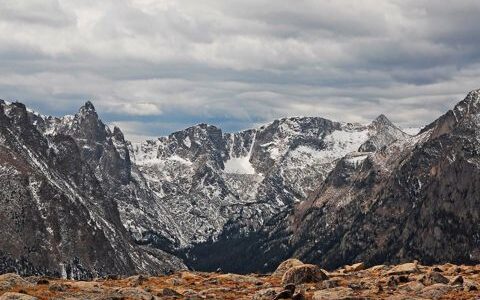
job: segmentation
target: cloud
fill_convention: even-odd
[[[150,103],[146,103],[138,102],[136,103],[126,103],[118,106],[114,108],[114,112],[119,113],[128,114],[134,116],[141,116],[160,115],[163,113],[162,112],[156,104]]]
[[[165,134],[199,122],[210,122],[232,132],[280,117],[292,115],[317,115],[337,120],[367,122],[382,112],[403,127],[418,126],[430,122],[450,107],[471,89],[477,88],[480,69],[480,32],[477,27],[480,4],[474,0],[461,0],[449,3],[425,0],[300,1],[292,5],[292,1],[247,0],[243,1],[135,0],[74,1],[70,0],[17,1],[5,0],[0,5],[0,98],[19,100],[43,113],[57,115],[74,112],[86,100],[93,100],[97,109],[106,122],[130,127],[124,130],[128,138],[150,137]]]

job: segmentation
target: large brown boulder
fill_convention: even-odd
[[[320,267],[310,264],[304,264],[302,265],[296,266],[289,269],[285,273],[282,278],[282,284],[292,284],[313,283],[320,282],[324,280],[328,279],[328,276],[322,271]]]
[[[293,267],[303,265],[304,263],[298,259],[292,258],[282,262],[277,268],[272,275],[272,276],[281,277],[285,274],[286,271]]]

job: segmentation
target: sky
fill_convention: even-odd
[[[382,113],[401,127],[420,127],[437,118],[465,96],[468,91],[480,88],[480,0],[437,1],[409,0],[364,1],[324,0],[267,1],[261,0],[173,0],[1,0],[0,5],[0,99],[22,102],[40,113],[57,116],[75,113],[86,100],[92,101],[102,119],[108,124],[118,125],[128,138],[135,141],[167,134],[198,123],[214,124],[229,132],[257,126],[277,118],[289,116],[319,116],[340,121],[368,123]]]

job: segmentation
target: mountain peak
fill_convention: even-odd
[[[79,109],[80,113],[92,113],[90,112],[96,113],[95,107],[91,101],[86,101],[84,105]]]
[[[380,124],[384,125],[393,126],[393,124],[384,114],[380,114],[380,115],[376,117],[372,123]]]
[[[480,89],[476,89],[478,90],[473,90],[469,92],[465,99],[461,101],[457,104],[453,110],[454,114],[458,116],[459,114],[463,116],[465,115],[478,113],[480,109]]]
[[[116,140],[120,141],[124,141],[124,137],[123,133],[119,127],[115,126],[114,127],[113,132],[113,136],[114,136]]]

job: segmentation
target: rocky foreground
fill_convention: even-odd
[[[126,278],[118,278],[111,276],[90,281],[79,281],[32,276],[23,278],[13,273],[0,275],[0,299],[20,299],[24,300],[43,299],[259,299],[385,299],[480,299],[480,265],[470,266],[449,264],[430,266],[424,266],[415,262],[392,266],[382,265],[366,268],[363,263],[359,263],[328,272],[315,265],[305,264],[294,258],[282,263],[273,274],[265,275],[246,275],[194,272],[186,271],[169,275],[153,277],[139,275]]]

